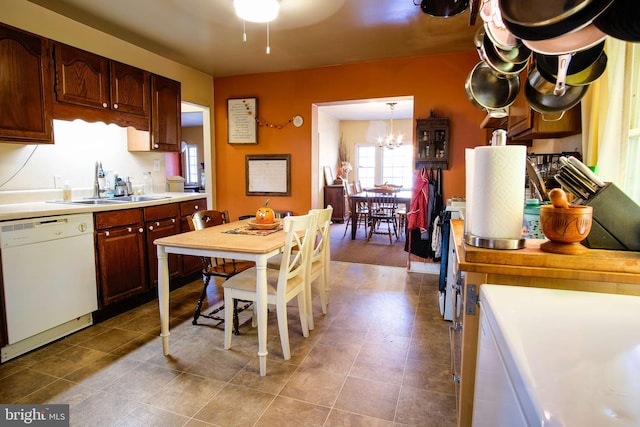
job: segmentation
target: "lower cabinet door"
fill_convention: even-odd
[[[150,288],[157,288],[158,280],[158,269],[157,252],[156,247],[153,243],[156,239],[169,236],[180,233],[180,222],[175,218],[164,219],[164,220],[149,222],[145,223],[147,246],[147,259],[149,270],[149,284]],[[168,261],[170,280],[181,276],[182,272],[180,256],[176,254],[168,254]]]
[[[98,232],[96,236],[100,298],[103,306],[122,300],[136,294],[144,292],[148,289],[147,280],[147,261],[145,255],[144,227],[140,226],[131,226],[111,229]]]

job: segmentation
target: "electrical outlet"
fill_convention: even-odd
[[[160,170],[160,160],[154,160],[153,165],[153,171],[155,172],[159,172]]]
[[[54,177],[54,188],[56,189],[60,189],[62,188],[64,183],[63,182],[62,176],[56,175]]]

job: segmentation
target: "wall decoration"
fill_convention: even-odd
[[[324,170],[325,181],[325,185],[333,185],[334,180],[332,170],[330,166],[324,166],[323,170]]]
[[[277,154],[273,155],[246,155],[246,196],[262,196],[266,195],[283,196],[290,196],[291,192],[290,171],[290,154]]]
[[[258,144],[257,133],[258,124],[257,119],[257,97],[252,97],[248,98],[231,98],[227,100],[228,114],[228,144]]]

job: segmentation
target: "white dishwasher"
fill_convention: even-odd
[[[92,312],[97,310],[97,298],[92,214],[74,214],[69,215],[0,222],[0,238],[5,312],[8,343],[1,351],[1,362],[6,361],[92,324]]]

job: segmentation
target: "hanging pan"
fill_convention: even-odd
[[[542,40],[558,37],[578,30],[588,25],[598,16],[604,12],[614,0],[577,0],[573,2],[567,0],[563,1],[551,0],[538,1],[524,0],[500,0],[503,21],[508,29],[518,38],[531,41]],[[560,14],[556,16],[551,13],[536,14],[536,18],[526,20],[521,11],[533,9],[550,10]],[[553,5],[559,4],[566,8],[568,4],[577,4],[581,6],[568,8],[565,12],[558,12],[558,8]],[[517,15],[512,18],[511,14]],[[516,9],[518,13],[514,14]]]
[[[439,17],[446,18],[455,16],[465,11],[469,5],[469,0],[422,0],[420,5],[421,9],[424,13],[434,17]]]
[[[640,6],[637,0],[614,0],[613,4],[602,14],[594,20],[594,24],[601,30],[608,35],[621,40],[632,42],[640,42]]]
[[[547,55],[559,55],[567,53],[571,53],[588,49],[595,46],[604,41],[606,34],[601,31],[592,23],[581,29],[558,37],[537,41],[523,40],[523,44],[529,48],[534,52]]]
[[[589,84],[596,80],[604,73],[607,63],[607,56],[604,51],[604,41],[597,45],[584,51],[578,52],[572,54],[566,72],[565,84],[573,86],[579,86]],[[534,58],[537,69],[544,78],[555,83],[558,77],[560,68],[560,64],[565,55],[546,55],[535,53]]]
[[[525,69],[527,64],[526,60],[518,63],[507,60],[505,60],[499,56],[495,48],[486,34],[483,26],[480,26],[476,32],[474,39],[474,43],[478,51],[480,58],[495,72],[498,77],[505,78],[513,77],[518,75]]]
[[[525,96],[531,108],[536,111],[542,114],[543,120],[548,121],[556,121],[561,119],[566,111],[574,107],[582,100],[588,89],[589,85],[581,86],[567,86],[564,96],[555,96],[552,91],[544,93],[537,90],[532,86],[529,79],[525,79]],[[556,114],[560,113],[559,117],[551,120],[544,115],[551,114]],[[532,67],[532,71],[535,72],[535,67]]]
[[[490,111],[503,109],[509,106],[515,101],[520,89],[520,81],[518,76],[507,78],[502,78],[498,77],[487,64],[482,61],[476,65],[468,76],[465,83],[465,90],[468,98],[472,104],[478,108]]]

